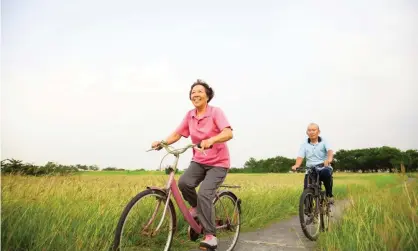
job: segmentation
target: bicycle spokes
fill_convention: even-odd
[[[321,230],[324,231],[328,231],[329,227],[331,213],[331,208],[329,202],[325,197],[322,201],[321,206],[322,213],[321,226]]]
[[[150,220],[148,222],[144,227],[141,233],[145,235],[150,235],[147,232],[150,226],[151,226],[155,219],[160,207],[162,203],[162,201],[161,199],[157,199],[158,203],[157,201],[156,207],[154,211],[151,216]],[[155,230],[158,231],[158,229]]]
[[[214,205],[215,209],[215,220],[217,231],[217,236],[220,240],[218,246],[218,250],[232,250],[235,245],[237,241],[240,229],[241,218],[240,217],[240,209],[237,201],[233,197],[228,194],[222,194],[217,200]]]
[[[315,236],[318,234],[320,225],[320,207],[317,205],[317,201],[313,194],[307,194],[305,197],[303,205],[304,205],[303,211],[304,213],[304,224],[306,228],[307,233],[308,232],[310,236]]]
[[[171,211],[167,209],[165,214],[164,211],[166,203],[165,198],[160,197],[155,194],[150,194],[144,196],[134,204],[130,210],[124,223],[121,237],[120,250],[149,250],[162,250],[167,241],[167,235],[170,238],[173,227]]]

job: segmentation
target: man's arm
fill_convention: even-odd
[[[297,157],[296,162],[294,166],[296,166],[296,168],[300,167],[303,161],[303,158],[301,157]]]
[[[331,166],[331,164],[333,160],[333,152],[331,149],[327,151],[327,158],[324,162],[324,166],[326,167]]]
[[[292,170],[296,170],[296,168],[299,168],[302,164],[303,160],[305,156],[305,150],[304,145],[303,143],[300,147],[297,158],[296,157],[296,161],[295,165],[292,166]]]
[[[327,152],[327,158],[324,162],[325,167],[326,166],[330,166],[332,161],[333,161],[333,151],[331,147],[331,146],[327,140],[325,140],[325,148]]]
[[[334,153],[333,155],[333,150],[328,150],[327,155],[328,156],[327,159],[330,164],[333,160],[333,157]]]

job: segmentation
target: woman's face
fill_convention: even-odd
[[[208,97],[205,90],[204,86],[200,85],[195,85],[197,86],[194,86],[191,92],[191,100],[194,106],[197,108],[207,105]]]

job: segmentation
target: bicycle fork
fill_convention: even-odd
[[[163,214],[159,223],[155,230],[149,233],[147,233],[147,231],[149,227],[154,221],[156,217],[158,211],[162,202],[162,199],[157,199],[158,201],[158,203],[149,221],[146,226],[145,226],[141,232],[142,233],[149,236],[154,237],[158,232],[164,220],[169,204],[170,197],[171,193],[171,190],[169,190],[164,208]]]
[[[166,185],[165,189],[166,191],[168,190],[166,201],[162,217],[157,227],[151,234],[151,236],[155,236],[158,232],[162,224],[166,214],[169,204],[170,197],[171,195],[171,191],[170,186],[171,188],[171,183],[173,182],[174,176],[175,173],[172,171],[169,176],[169,179]],[[162,199],[158,199],[158,203],[156,208],[150,220],[146,226],[144,228],[143,232],[147,230],[147,228],[151,225],[154,220],[159,208],[162,201]],[[175,167],[177,164],[178,158],[177,157],[174,163]]]

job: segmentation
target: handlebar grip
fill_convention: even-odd
[[[305,168],[303,167],[299,167],[295,169],[295,172],[301,172],[305,171]]]
[[[201,148],[201,144],[200,146],[201,142],[200,141],[197,145],[198,148]],[[209,147],[209,148],[213,148],[213,145]]]

